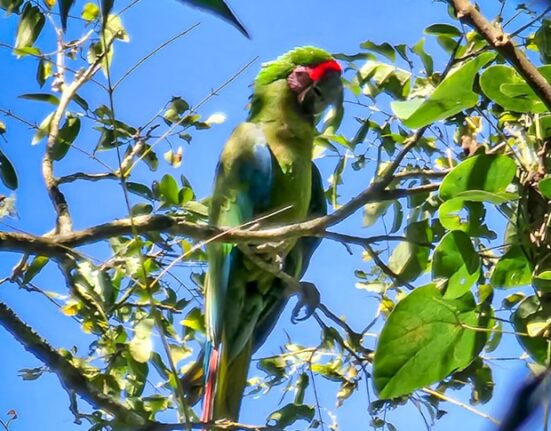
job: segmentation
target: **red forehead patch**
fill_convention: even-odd
[[[329,60],[316,65],[317,66],[308,67],[309,76],[312,81],[316,81],[322,78],[327,72],[331,71],[335,71],[341,74],[342,70],[340,65],[334,60]]]

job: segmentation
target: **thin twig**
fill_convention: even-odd
[[[185,36],[200,25],[200,23],[197,23],[172,37],[160,45],[141,59],[135,64],[126,72],[123,75],[112,87],[113,93],[121,83],[137,69],[148,60],[164,48],[181,37]]]
[[[468,405],[437,391],[435,391],[429,388],[422,388],[421,391],[440,399],[460,407],[483,418],[488,420],[497,425],[501,422],[487,414],[476,409]]]

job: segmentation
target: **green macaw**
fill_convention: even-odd
[[[326,212],[325,201],[319,173],[312,162],[313,141],[315,136],[314,118],[332,104],[340,109],[342,105],[343,91],[340,77],[342,69],[328,52],[314,47],[300,47],[287,53],[272,62],[264,64],[255,81],[248,120],[237,127],[224,147],[217,169],[209,216],[211,224],[223,227],[236,227],[261,218],[262,227],[274,227],[301,221]],[[205,286],[205,314],[207,334],[207,346],[205,352],[205,383],[202,421],[222,419],[237,420],[252,353],[262,344],[273,327],[286,302],[285,285],[278,277],[254,264],[234,243],[211,242],[207,247],[208,269]],[[277,266],[295,278],[301,279],[318,240],[303,238],[276,245],[266,244],[259,257]]]

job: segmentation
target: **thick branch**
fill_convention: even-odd
[[[516,47],[513,41],[508,35],[488,21],[469,0],[449,0],[455,10],[457,17],[464,23],[474,28],[488,42],[490,46],[504,57],[517,71],[526,81],[527,83],[541,99],[549,110],[551,110],[551,85],[528,59],[522,51]]]
[[[173,217],[165,215],[148,215],[135,217],[131,219],[122,219],[78,231],[48,236],[36,236],[31,234],[16,232],[0,232],[0,250],[13,251],[39,255],[58,257],[66,255],[72,248],[135,232],[139,234],[150,232],[166,232],[189,237],[199,240],[207,240],[258,243],[268,241],[274,241],[303,236],[324,236],[325,229],[339,222],[367,203],[375,201],[394,199],[417,193],[433,191],[438,188],[439,184],[430,184],[410,189],[398,189],[387,191],[380,191],[378,183],[374,183],[367,190],[332,214],[303,222],[276,228],[264,229],[255,231],[243,229],[225,229],[188,222],[183,218]]]
[[[42,362],[53,372],[58,376],[63,387],[68,391],[75,392],[97,409],[103,410],[113,415],[118,421],[127,424],[129,428],[138,431],[159,431],[182,430],[187,429],[186,424],[172,424],[148,421],[144,419],[133,411],[116,400],[98,391],[82,373],[80,369],[71,364],[70,360],[52,347],[30,327],[25,323],[4,303],[0,302],[0,325],[13,335],[16,340],[29,352]],[[214,423],[190,423],[189,426],[194,429],[213,429],[253,431],[283,431],[279,428],[268,426],[247,425],[229,421],[221,421]]]
[[[55,372],[64,388],[69,391],[75,391],[84,399],[96,408],[104,410],[119,418],[126,418],[126,421],[141,424],[145,422],[142,418],[120,403],[96,390],[78,368],[71,364],[69,360],[53,348],[29,326],[25,323],[6,305],[0,302],[0,325],[13,335],[16,340],[29,352]]]

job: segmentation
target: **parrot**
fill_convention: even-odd
[[[301,221],[326,213],[325,197],[320,174],[312,161],[316,119],[330,106],[341,109],[343,101],[342,68],[331,54],[317,47],[306,46],[293,49],[275,60],[264,64],[255,79],[247,120],[236,127],[224,147],[217,166],[209,210],[209,224],[223,228],[237,228],[258,219],[261,227],[276,227]],[[212,241],[206,246],[208,267],[204,285],[206,341],[204,356],[203,422],[222,419],[237,421],[253,352],[261,346],[273,328],[287,301],[287,286],[276,274],[260,267],[235,243]],[[252,249],[254,254],[297,279],[303,276],[313,251],[320,241],[314,238],[302,238],[258,245]]]

